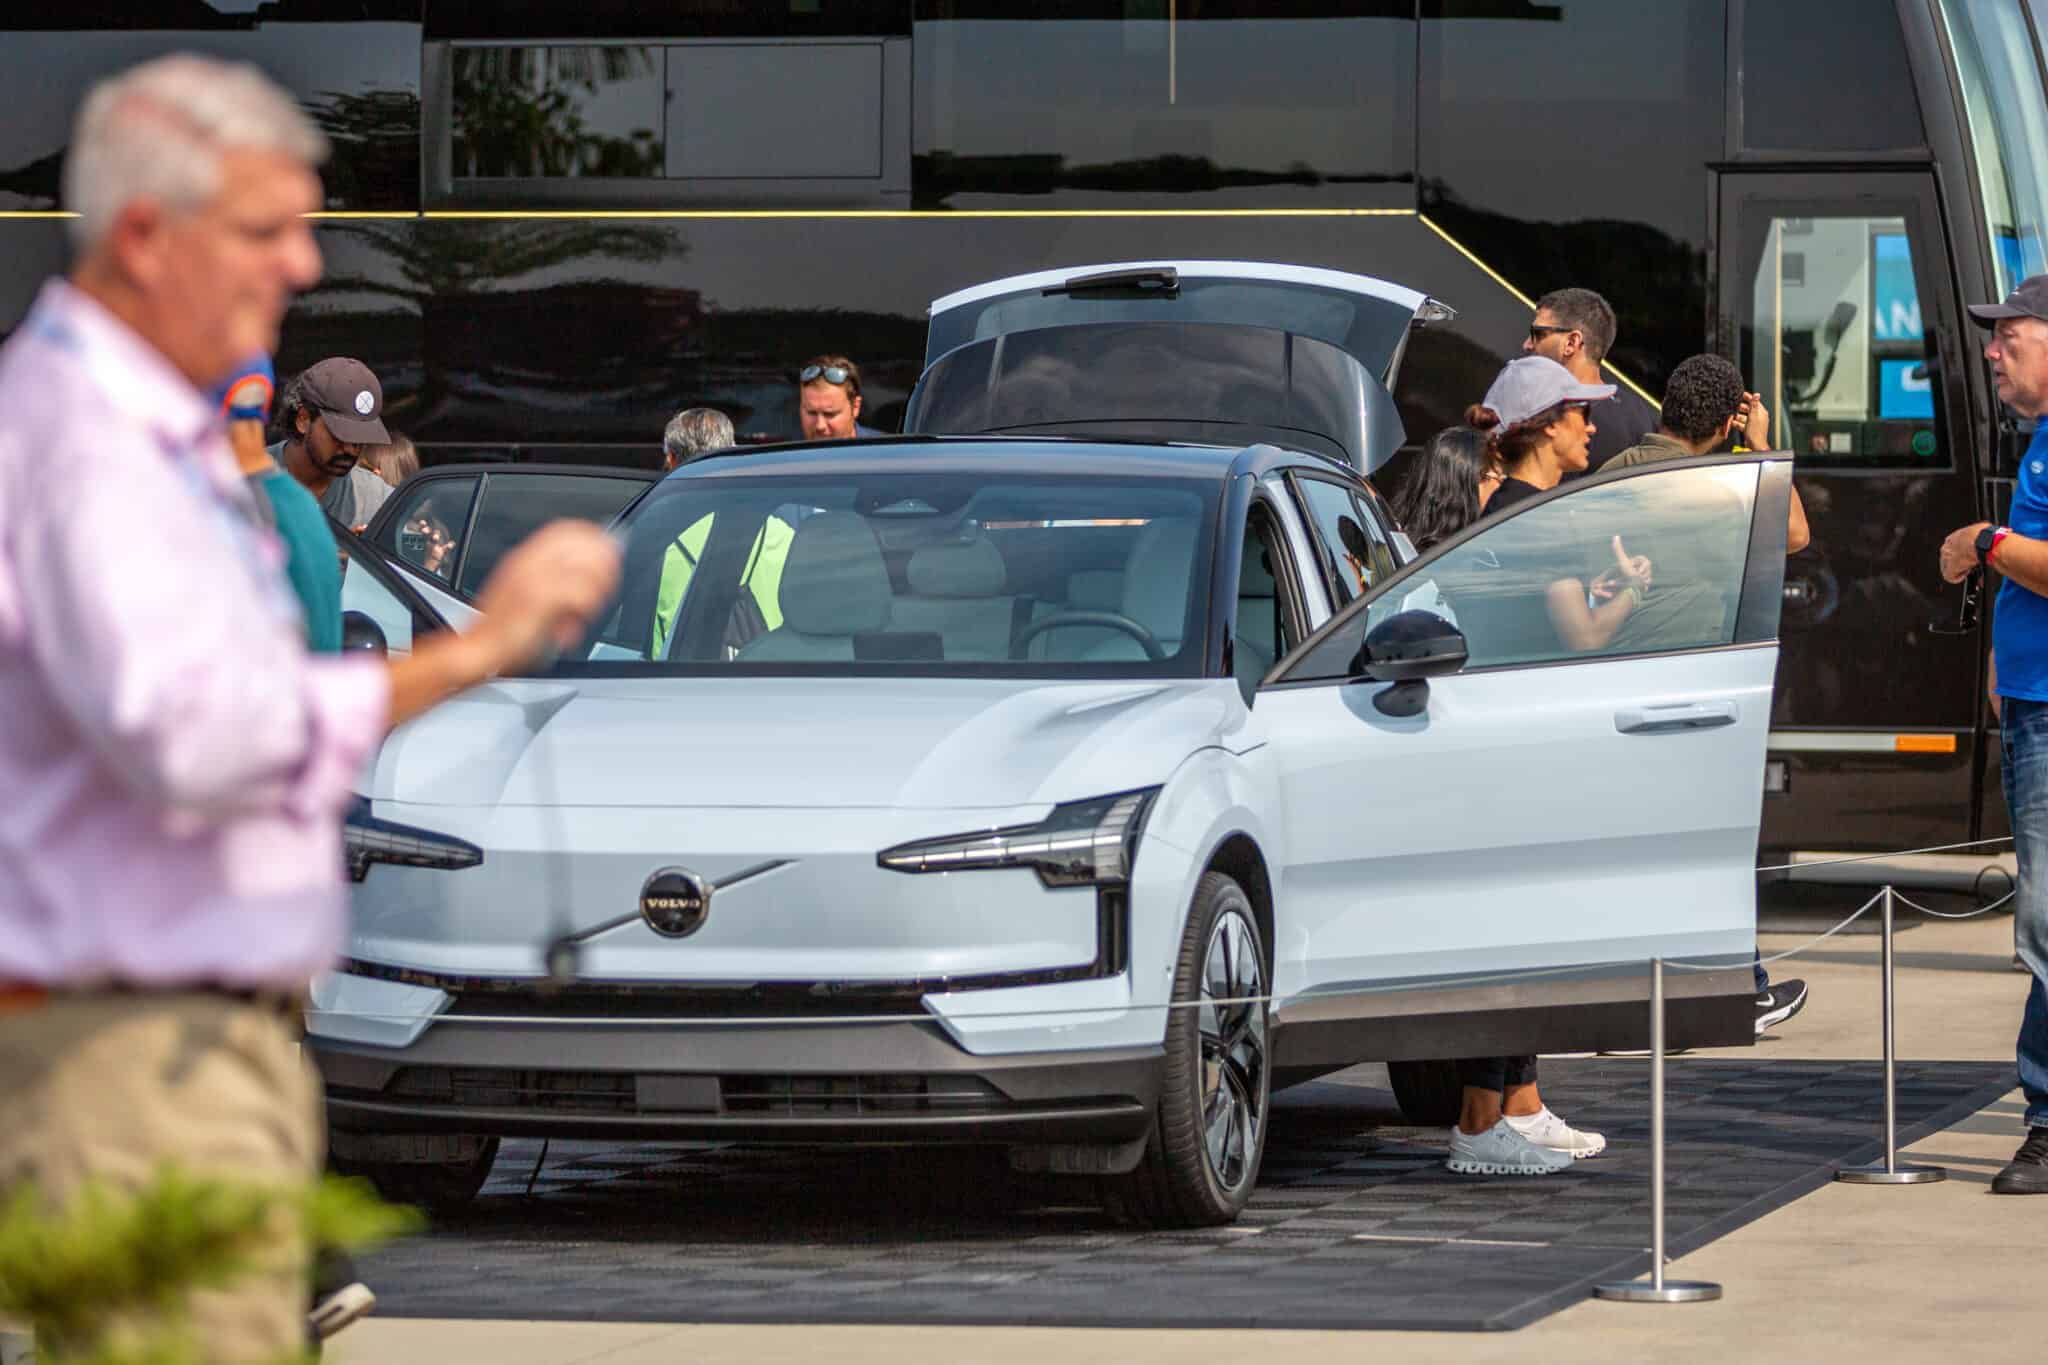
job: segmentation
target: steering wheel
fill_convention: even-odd
[[[1136,640],[1150,661],[1161,661],[1167,657],[1167,651],[1155,635],[1140,622],[1121,613],[1103,610],[1071,610],[1056,613],[1033,622],[1017,634],[1013,647],[1021,649],[1044,631],[1062,627],[1081,626],[1107,627],[1121,631]]]

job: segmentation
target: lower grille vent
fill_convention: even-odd
[[[520,1109],[614,1115],[686,1112],[798,1117],[876,1117],[924,1114],[968,1115],[1000,1113],[1015,1107],[1001,1092],[980,1077],[872,1074],[830,1075],[735,1074],[712,1077],[680,1077],[664,1074],[496,1068],[412,1067],[400,1068],[383,1092],[388,1099],[471,1108]]]

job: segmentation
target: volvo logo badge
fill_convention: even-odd
[[[697,874],[681,867],[665,867],[652,874],[642,887],[639,904],[641,916],[656,933],[673,938],[686,937],[700,929],[707,918],[713,887]]]

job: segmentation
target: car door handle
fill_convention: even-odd
[[[1714,728],[1735,724],[1739,717],[1739,706],[1735,701],[1718,700],[1704,702],[1649,706],[1618,711],[1615,716],[1616,729],[1623,734],[1657,734]]]

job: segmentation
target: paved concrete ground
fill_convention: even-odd
[[[518,1365],[676,1361],[770,1365],[784,1361],[1038,1361],[1055,1354],[1067,1365],[1182,1360],[1192,1352],[1252,1352],[1272,1362],[1323,1360],[1367,1350],[1389,1359],[1460,1362],[1539,1358],[1591,1361],[1778,1359],[1868,1362],[1943,1354],[1958,1361],[2007,1356],[2038,1334],[2042,1284],[2038,1242],[2048,1223],[2048,1200],[1993,1199],[1984,1188],[2019,1140],[2018,1097],[2009,1096],[1913,1149],[1953,1171],[1947,1184],[1902,1188],[1828,1186],[1683,1259],[1672,1273],[1718,1279],[1728,1287],[1722,1303],[1666,1307],[1585,1302],[1518,1332],[1498,1335],[980,1328],[684,1326],[370,1319],[336,1342],[329,1358],[357,1365],[442,1365],[473,1360]],[[1960,924],[1927,924],[1900,936],[1900,1043],[1905,1057],[2009,1060],[2026,980],[2010,968],[2010,921],[2002,915]],[[1763,1048],[1764,1057],[1867,1058],[1877,1054],[1876,940],[1843,935],[1778,973],[1808,978],[1815,992],[1806,1011]],[[1794,945],[1798,937],[1769,936],[1766,953]]]

